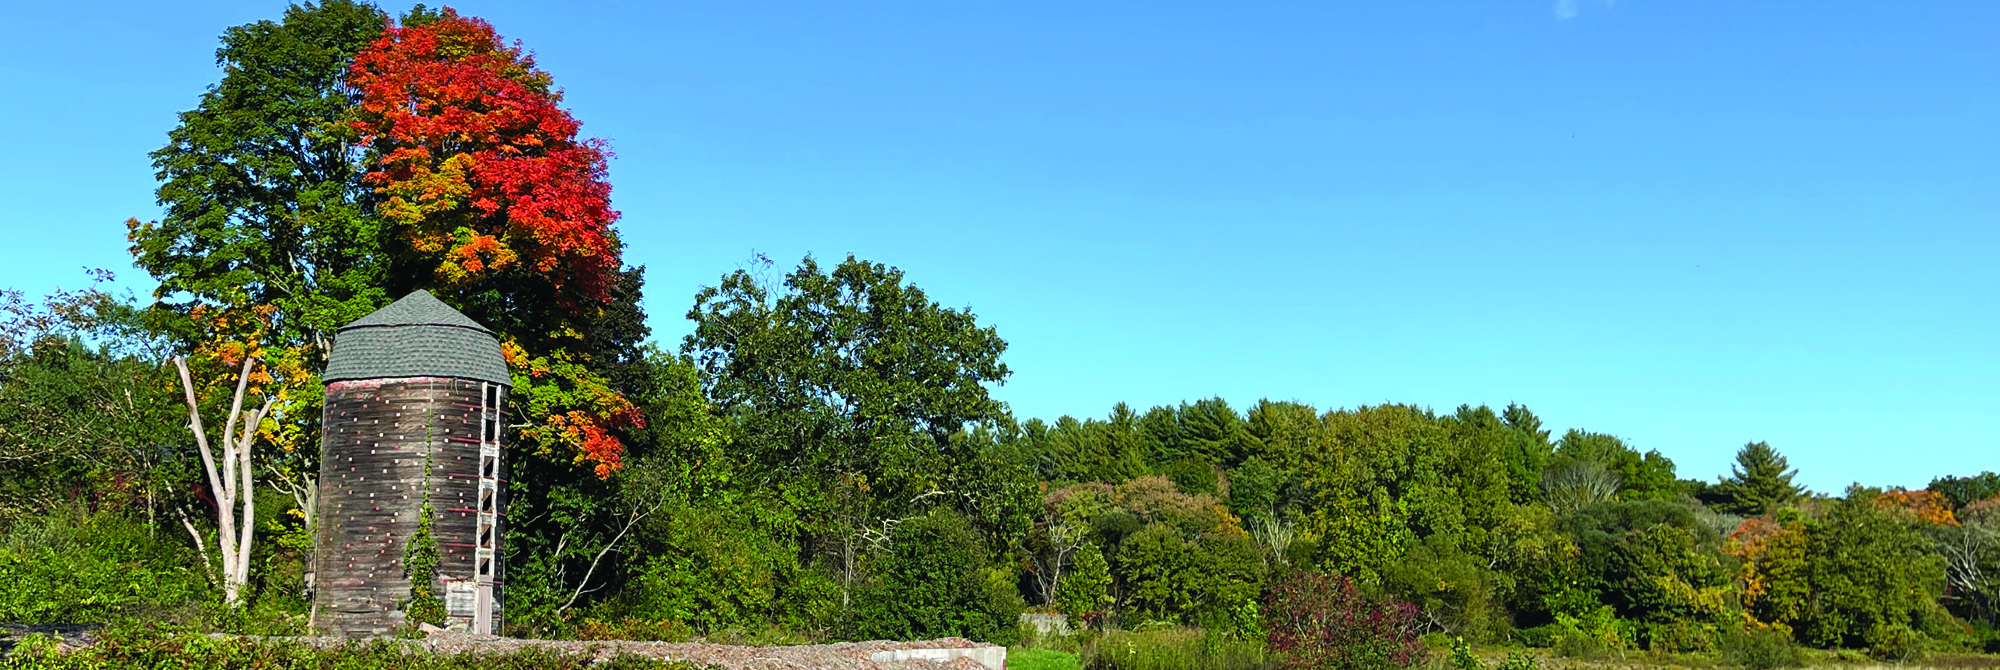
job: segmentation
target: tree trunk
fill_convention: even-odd
[[[269,415],[274,400],[267,397],[260,409],[245,412],[243,404],[255,358],[246,357],[238,374],[230,408],[221,435],[222,445],[220,462],[216,458],[201,418],[198,398],[185,358],[176,357],[174,361],[179,372],[190,417],[189,428],[196,439],[208,485],[216,497],[217,551],[221,561],[220,580],[225,602],[231,606],[242,606],[254,537],[255,508],[252,464],[258,425]],[[190,524],[189,529],[203,553],[207,553],[206,545]]]

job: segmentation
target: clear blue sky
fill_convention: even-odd
[[[613,142],[612,176],[630,261],[649,266],[648,304],[658,338],[677,345],[692,292],[761,251],[788,267],[807,252],[831,260],[850,252],[899,267],[943,304],[971,307],[1009,341],[1013,379],[998,392],[1020,416],[1101,415],[1117,400],[1144,406],[1218,395],[1241,407],[1263,396],[1338,407],[1397,400],[1448,411],[1460,403],[1526,403],[1552,425],[1609,432],[1676,459],[1683,476],[1714,478],[1744,441],[1771,441],[1818,491],[1850,483],[1921,486],[1934,475],[2000,469],[2000,304],[2000,45],[2000,2],[1478,1],[1455,2],[1282,3],[870,2],[587,3],[469,2],[455,5],[534,49],[589,132]],[[0,71],[12,92],[0,110],[0,284],[36,292],[83,283],[83,265],[127,270],[121,279],[144,291],[123,252],[123,219],[158,216],[147,153],[217,74],[211,54],[224,27],[280,15],[280,2],[206,4],[106,2],[82,10],[49,2],[15,7],[0,33]]]

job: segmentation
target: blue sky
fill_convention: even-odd
[[[761,251],[788,267],[807,252],[831,260],[850,253],[896,266],[943,304],[970,307],[1008,340],[1013,379],[998,392],[1020,416],[1101,415],[1117,400],[1143,406],[1218,395],[1241,407],[1263,396],[1339,407],[1396,400],[1435,407],[1521,401],[1554,426],[1607,431],[1676,459],[1683,476],[1714,478],[1746,440],[1771,441],[1818,491],[1851,483],[1922,486],[1934,475],[2000,469],[2000,357],[1994,347],[2000,324],[2000,50],[1991,41],[2000,3],[1487,1],[1383,3],[567,3],[457,3],[537,53],[586,131],[613,143],[612,177],[630,262],[649,266],[648,304],[659,339],[677,344],[692,292]],[[157,217],[147,154],[217,74],[211,56],[224,27],[280,15],[279,2],[196,5],[108,2],[79,13],[47,2],[13,9],[0,37],[0,71],[15,93],[0,109],[0,284],[36,292],[84,283],[82,266],[121,268],[124,284],[147,289],[124,255],[123,219]]]

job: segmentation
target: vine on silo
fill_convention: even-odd
[[[432,462],[428,452],[425,459],[424,492],[418,528],[408,543],[404,559],[405,573],[411,584],[410,597],[405,609],[406,620],[411,627],[426,623],[442,627],[448,614],[445,603],[438,597],[435,586],[441,554],[433,533],[434,511],[430,501],[430,478]]]

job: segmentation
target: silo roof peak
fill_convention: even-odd
[[[341,327],[342,331],[357,328],[425,325],[459,327],[490,333],[489,329],[446,304],[425,290],[417,290],[383,308]]]

